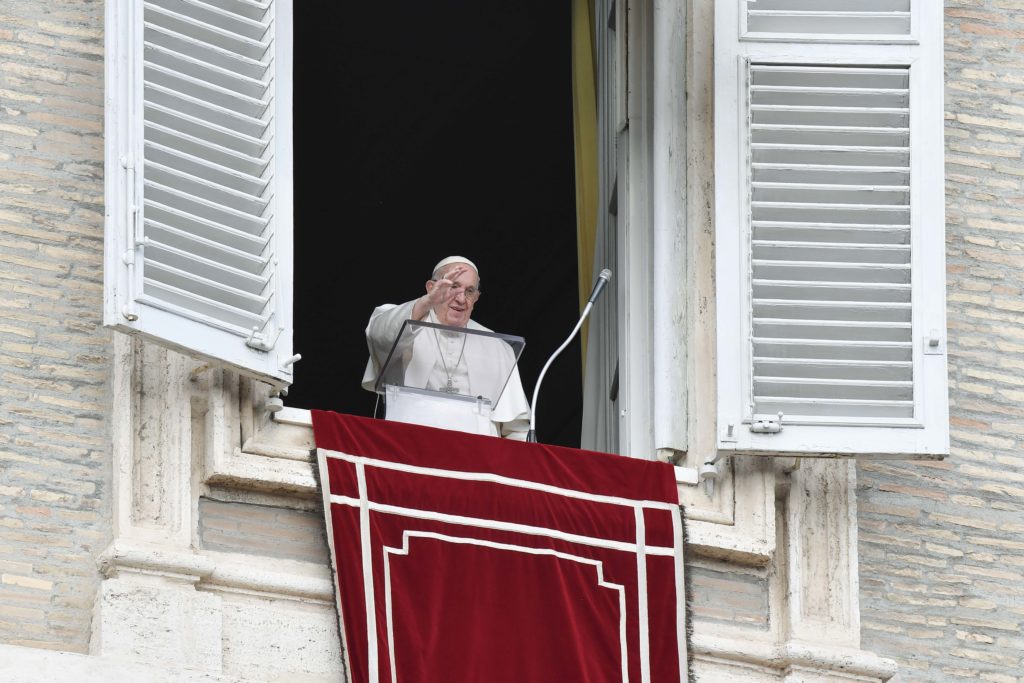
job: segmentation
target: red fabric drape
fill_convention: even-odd
[[[349,673],[352,681],[517,681],[678,681],[683,677],[685,647],[682,614],[682,534],[673,469],[666,464],[316,411],[312,412],[333,551]]]

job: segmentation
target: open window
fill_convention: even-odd
[[[948,453],[946,357],[945,353],[942,48],[942,3],[902,0],[804,2],[800,0],[746,0],[716,6],[715,106],[719,449],[754,453],[940,456]]]

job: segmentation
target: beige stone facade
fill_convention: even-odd
[[[111,517],[110,402],[111,334],[101,327],[103,228],[103,3],[79,2],[6,2],[0,3],[0,289],[0,580],[0,643],[82,653],[88,650],[92,607],[100,581],[95,560],[112,538]]]
[[[0,680],[341,680],[343,673],[322,526],[308,454],[311,438],[307,427],[273,423],[264,409],[267,388],[175,353],[113,335],[102,328],[103,168],[103,4],[86,0],[0,0],[0,394]],[[713,500],[693,488],[682,491],[691,513],[690,587],[695,670],[700,681],[1024,681],[1024,302],[1024,3],[1013,0],[946,0],[946,239],[952,456],[941,462],[849,462],[735,459],[726,462]],[[707,122],[707,110],[690,111],[695,128]]]
[[[949,343],[951,457],[935,463],[862,463],[858,468],[862,637],[865,648],[899,661],[901,682],[976,680],[1010,683],[1024,680],[1024,334],[1024,121],[1024,3],[995,0],[946,2],[945,64],[947,308]]]

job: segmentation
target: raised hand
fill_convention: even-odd
[[[458,278],[469,269],[465,265],[457,264],[439,279],[434,282],[434,286],[429,290],[427,295],[430,307],[446,304],[455,298],[460,291],[460,287],[457,283]]]
[[[471,269],[464,264],[456,264],[438,279],[427,281],[426,286],[427,293],[422,296],[416,301],[413,311],[414,319],[419,320],[432,308],[436,310],[441,309],[455,299],[464,289],[456,281]]]

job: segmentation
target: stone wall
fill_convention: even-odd
[[[200,548],[212,551],[238,553],[329,565],[329,559],[323,512],[319,509],[311,512],[272,506],[220,501],[205,497],[198,501],[198,531]]]
[[[111,479],[108,426],[109,405],[110,335],[101,328],[103,221],[103,3],[82,0],[10,1],[0,3],[0,463],[0,643],[82,652],[88,649],[91,610],[99,582],[95,559],[111,538],[109,487]]]
[[[759,631],[767,631],[769,626],[769,583],[766,570],[762,568],[746,568],[724,562],[718,563],[707,559],[691,557],[686,566],[686,570],[690,588],[689,608],[695,631],[701,630],[713,624],[725,624],[746,626]]]
[[[1024,3],[1019,0],[946,0],[946,237],[952,456],[944,462],[861,464],[859,468],[860,575],[863,647],[901,663],[900,682],[978,680],[1005,683],[1024,681],[1024,422],[1024,158]]]

